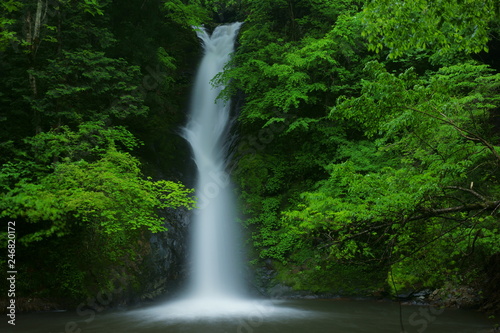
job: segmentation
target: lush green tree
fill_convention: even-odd
[[[250,217],[245,221],[252,233],[256,258],[274,260],[279,279],[299,288],[322,291],[335,289],[345,291],[350,287],[338,282],[347,279],[358,282],[357,287],[379,288],[393,279],[398,287],[442,286],[446,281],[469,283],[481,274],[486,259],[497,251],[498,232],[494,215],[499,199],[496,171],[498,159],[495,112],[498,104],[498,74],[486,65],[472,61],[469,54],[485,50],[496,29],[495,2],[445,3],[411,2],[401,5],[388,1],[370,1],[362,8],[355,2],[256,1],[244,4],[249,14],[241,33],[234,61],[224,76],[231,79],[227,95],[240,91],[246,100],[239,115],[241,132],[236,177],[241,187],[243,209]],[[378,270],[381,274],[368,274]]]
[[[360,125],[369,140],[353,141],[339,148],[335,162],[325,167],[330,173],[330,178],[317,183],[317,189],[301,194],[304,202],[285,212],[282,220],[287,231],[296,238],[305,239],[321,244],[323,251],[319,261],[330,260],[385,261],[395,265],[398,283],[410,283],[414,287],[441,284],[453,274],[454,282],[464,283],[482,269],[483,260],[477,266],[477,257],[497,252],[499,236],[496,218],[492,216],[500,203],[496,175],[500,154],[494,144],[498,139],[490,120],[499,98],[496,92],[500,83],[500,76],[492,72],[487,66],[469,63],[443,68],[425,78],[420,78],[410,69],[399,75],[388,73],[382,64],[376,62],[367,64],[368,80],[364,81],[361,96],[340,102],[331,112],[331,120],[348,119]],[[468,269],[457,274],[458,266],[468,262]]]
[[[414,50],[421,50],[430,49],[441,56],[445,56],[447,52],[454,56],[459,52],[476,53],[487,49],[487,43],[491,36],[492,25],[500,19],[498,2],[493,0],[483,1],[476,0],[464,1],[434,1],[420,0],[397,2],[390,0],[372,0],[364,7],[362,15],[365,26],[363,33],[370,43],[370,49],[379,52],[384,47],[389,48],[389,57],[399,57]]]
[[[23,219],[28,223],[38,224],[36,231],[25,234],[19,241],[26,243],[37,241],[54,234],[60,236],[73,233],[73,224],[82,224],[98,233],[110,234],[125,229],[132,230],[145,227],[153,232],[164,231],[163,220],[157,216],[157,210],[169,207],[174,208],[182,206],[191,207],[193,201],[187,195],[191,192],[178,183],[143,179],[140,172],[138,160],[116,148],[117,141],[129,148],[136,144],[130,133],[123,129],[103,128],[102,123],[85,123],[76,134],[63,127],[58,134],[53,131],[42,133],[30,139],[34,158],[22,160],[17,163],[7,163],[2,170],[3,188],[8,190],[2,195],[2,217]],[[29,174],[29,168],[34,169],[33,173]]]
[[[282,221],[282,212],[299,203],[301,193],[310,190],[316,183],[329,175],[325,167],[335,155],[338,148],[359,131],[343,120],[334,123],[328,118],[329,110],[340,95],[354,95],[360,86],[359,80],[363,66],[370,58],[361,35],[362,23],[356,16],[361,8],[354,2],[335,3],[328,1],[319,1],[312,3],[301,1],[277,2],[262,1],[246,3],[249,16],[242,28],[239,40],[239,46],[231,66],[221,78],[229,79],[228,95],[241,92],[245,99],[239,115],[240,124],[240,143],[238,147],[238,167],[235,174],[241,187],[244,212],[251,216],[245,222],[253,233],[252,239],[258,259],[274,259],[282,279],[300,288],[326,291],[334,282],[344,279],[331,273],[335,270],[317,269],[316,265],[299,268],[306,259],[322,256],[314,249],[322,245],[310,243],[291,233]],[[352,275],[360,275],[357,268],[336,265],[336,270]],[[292,281],[286,276],[299,277],[295,274],[289,275],[289,271],[304,271],[302,282]]]
[[[18,37],[15,32],[9,27],[17,21],[13,17],[14,14],[18,13],[18,12],[22,6],[22,2],[13,0],[3,1],[0,7],[0,51],[4,51],[7,47],[13,46],[15,47],[18,42]]]
[[[23,269],[30,270],[37,266],[44,272],[43,265],[53,266],[61,275],[55,278],[34,273],[32,277],[36,282],[31,284],[28,278],[20,288],[21,295],[25,292],[37,296],[46,296],[47,288],[52,291],[52,296],[67,296],[78,300],[88,294],[109,288],[109,283],[114,278],[110,272],[114,270],[124,270],[124,276],[138,275],[136,259],[137,253],[145,250],[139,246],[138,241],[144,242],[145,233],[166,231],[164,219],[158,214],[162,209],[184,207],[190,209],[194,203],[190,190],[177,182],[147,178],[142,175],[139,160],[126,151],[138,146],[137,140],[124,127],[108,127],[102,122],[88,122],[80,125],[78,131],[72,131],[65,125],[25,140],[26,148],[17,150],[17,157],[0,168],[0,206],[2,211],[0,218],[15,220],[19,255],[38,258],[40,252],[47,256],[34,263],[27,259],[22,262]],[[75,249],[80,247],[87,250],[79,250],[81,256],[75,257]],[[6,240],[7,235],[3,231],[1,239]],[[55,256],[60,251],[69,255]],[[96,253],[96,248],[107,249]]]
[[[164,8],[166,12],[168,18],[180,25],[184,25],[189,27],[196,26],[200,26],[204,23],[209,23],[209,13],[207,9],[202,5],[202,1],[200,0],[180,1],[182,0],[169,0],[164,3]]]
[[[60,0],[3,1],[0,7],[0,69],[2,73],[0,84],[0,166],[0,203],[2,220],[15,219],[21,270],[32,273],[19,286],[19,293],[51,298],[62,297],[78,301],[101,290],[109,290],[116,270],[128,281],[129,287],[137,284],[141,263],[147,255],[149,234],[165,230],[165,210],[193,207],[192,192],[179,182],[160,179],[177,179],[170,170],[173,159],[185,160],[184,155],[179,155],[179,142],[173,130],[183,118],[181,102],[188,90],[190,68],[198,53],[196,37],[191,28],[165,17],[164,1],[129,1],[125,4],[104,0]],[[150,149],[156,154],[152,157],[144,152]],[[45,272],[57,274],[56,278]]]
[[[123,60],[106,58],[103,52],[84,51],[64,52],[57,60],[51,61],[44,69],[33,71],[31,75],[37,80],[39,87],[37,97],[29,98],[30,106],[39,116],[40,122],[37,126],[44,129],[55,124],[78,124],[84,121],[93,121],[98,120],[110,122],[117,119],[124,119],[131,115],[146,115],[147,109],[143,100],[143,94],[137,85],[142,77],[138,67],[130,66]]]

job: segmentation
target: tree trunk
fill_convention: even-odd
[[[42,0],[38,0],[34,21],[32,23],[32,14],[29,12],[26,19],[27,30],[26,40],[29,46],[29,57],[30,67],[28,72],[30,88],[31,88],[33,98],[37,97],[38,93],[36,77],[33,74],[33,70],[35,69],[36,55],[41,42],[40,37],[42,22],[45,15],[42,15],[45,6],[45,13],[48,5]],[[34,109],[33,114],[33,123],[36,135],[42,131],[40,115],[38,111]]]

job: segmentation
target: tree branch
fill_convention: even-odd
[[[481,200],[485,202],[489,201],[484,197],[475,191],[471,189],[464,188],[457,186],[448,186],[444,188],[447,189],[455,189],[463,191],[468,192],[479,198]]]
[[[408,106],[404,106],[404,108],[420,113],[440,121],[444,123],[448,124],[453,127],[458,131],[459,131],[462,136],[469,140],[475,141],[479,141],[489,149],[499,162],[500,160],[500,154],[496,150],[494,146],[480,136],[466,129],[462,128],[457,125],[445,115],[442,112],[438,113],[446,119],[442,118],[421,110]],[[465,135],[464,133],[468,134],[469,136]]]
[[[486,210],[490,209],[494,210],[499,204],[500,206],[500,201],[486,201],[484,202],[471,204],[467,204],[459,206],[443,208],[439,209],[429,209],[424,213],[420,215],[413,217],[409,218],[410,221],[426,218],[433,217],[437,217],[441,215],[446,214],[458,212],[467,212],[477,210]]]

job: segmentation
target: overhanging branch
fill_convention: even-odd
[[[459,206],[450,207],[437,209],[427,209],[423,214],[409,218],[410,221],[426,218],[434,217],[438,217],[442,215],[459,212],[467,212],[479,210],[491,210],[493,211],[500,205],[500,201],[487,201],[479,203],[467,204]]]
[[[497,160],[500,162],[500,155],[492,144],[480,136],[473,132],[458,126],[450,119],[444,114],[440,112],[439,114],[444,118],[439,117],[430,113],[408,106],[402,107],[427,116],[435,119],[451,126],[457,130],[463,137],[469,140],[474,141],[480,142],[490,150]]]

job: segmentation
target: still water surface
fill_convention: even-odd
[[[401,332],[399,308],[398,304],[384,301],[332,300],[293,300],[268,302],[256,300],[254,304],[254,309],[244,314],[234,314],[228,317],[190,319],[182,316],[169,316],[167,307],[164,314],[158,312],[158,308],[148,308],[131,311],[105,312],[97,313],[93,319],[89,316],[78,316],[76,312],[63,312],[37,313],[18,315],[15,328],[7,324],[5,319],[0,324],[0,332],[47,333],[111,333],[134,332],[147,333],[152,332],[174,333],[178,332],[201,333],[266,333],[270,332],[313,333],[331,332],[348,333],[376,333]],[[407,306],[402,307],[402,321],[406,333],[485,333],[490,331],[494,323],[485,315],[475,311],[451,309],[441,310],[423,306]]]

